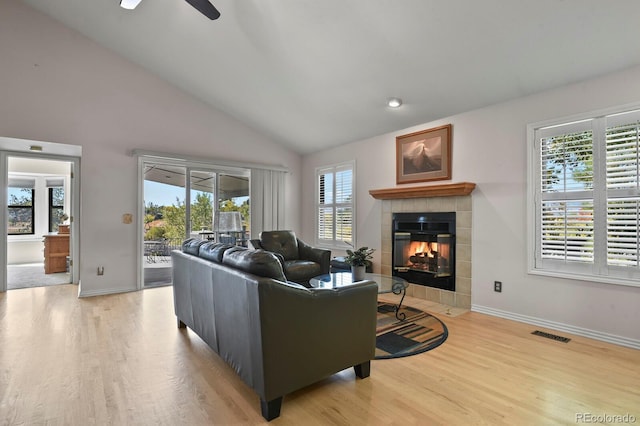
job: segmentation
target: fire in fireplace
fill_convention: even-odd
[[[393,275],[401,277],[412,283],[448,290],[455,291],[455,224],[456,216],[455,212],[438,212],[434,213],[396,213],[392,214],[393,262]]]

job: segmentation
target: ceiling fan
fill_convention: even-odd
[[[186,0],[188,3],[208,18],[212,20],[218,19],[220,16],[220,12],[207,0]],[[120,3],[121,7],[128,9],[135,9],[142,0],[121,0]]]

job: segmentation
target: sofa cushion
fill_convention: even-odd
[[[252,274],[282,281],[287,281],[280,262],[274,254],[264,250],[234,250],[233,248],[224,252],[222,263],[235,268]]]
[[[265,250],[281,254],[285,260],[293,260],[299,258],[298,242],[295,233],[292,231],[266,231],[261,233],[260,239],[262,248]]]
[[[213,242],[209,241],[199,246],[199,257],[218,263],[222,262],[224,252],[235,246],[227,244]]]
[[[184,241],[182,245],[182,251],[189,254],[197,256],[199,255],[199,249],[201,245],[207,242],[206,240],[202,240],[197,238],[189,238]]]

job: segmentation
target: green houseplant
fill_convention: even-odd
[[[353,276],[353,280],[360,280],[364,279],[365,270],[367,266],[371,265],[372,254],[376,249],[369,248],[365,246],[366,247],[361,247],[356,250],[346,250],[345,262],[351,266]]]

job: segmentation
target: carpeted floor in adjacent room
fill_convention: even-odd
[[[37,287],[66,284],[70,283],[70,274],[67,272],[48,274],[44,273],[44,263],[32,263],[28,264],[7,265],[7,290],[24,288]]]

